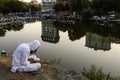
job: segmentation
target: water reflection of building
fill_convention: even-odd
[[[108,37],[104,37],[93,33],[87,32],[86,35],[86,42],[85,46],[92,48],[96,49],[94,50],[98,50],[98,49],[106,51],[106,50],[110,50],[111,48],[110,38]]]
[[[75,20],[56,20],[60,23],[71,24],[75,24]]]
[[[45,21],[47,20],[43,20],[42,23],[42,37],[41,35],[42,40],[48,42],[57,43],[59,40],[59,30],[54,27],[56,26],[53,26],[53,21],[49,20]]]

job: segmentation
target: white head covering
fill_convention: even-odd
[[[29,43],[30,49],[32,51],[36,50],[41,44],[40,44],[39,40],[34,40]]]

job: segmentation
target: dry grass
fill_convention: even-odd
[[[59,66],[57,66],[57,64],[53,61],[41,60],[40,62],[42,66],[38,71],[26,73],[18,73],[20,72],[13,73],[10,71],[11,67],[11,65],[12,57],[9,55],[4,56],[0,55],[0,80],[88,80],[88,79],[73,71],[68,71],[68,70],[63,68]]]
[[[35,75],[35,74],[31,72],[29,73],[18,73],[20,72],[13,73],[10,71],[11,67],[11,63],[12,57],[9,55],[0,55],[0,80],[31,80]]]

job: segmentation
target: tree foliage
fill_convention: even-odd
[[[68,6],[69,4],[64,5],[61,3],[56,3],[53,8],[54,8],[56,12],[61,11],[69,11],[70,10]]]
[[[114,11],[119,12],[120,8],[120,0],[93,0],[91,6],[95,11],[96,13],[100,13],[100,12],[104,13],[105,12]]]
[[[119,12],[120,10],[120,0],[68,0],[68,3],[65,8],[65,5],[64,8],[62,3],[57,4],[59,3],[57,3],[55,7],[54,6],[55,10],[59,11],[57,10],[62,10],[66,9],[72,11],[73,13],[73,11],[81,13],[82,10],[83,12],[83,9],[88,9],[90,6],[92,11],[93,10],[95,13],[96,14],[102,14],[106,12],[112,11],[116,11]],[[66,8],[67,7],[69,8]]]
[[[30,3],[28,4],[24,2],[22,2],[18,0],[0,0],[0,13],[4,13],[17,12],[24,12],[29,11],[29,8],[31,8],[31,10],[35,10],[36,11],[40,9],[40,5],[38,5],[34,3]]]
[[[29,9],[31,9],[31,11],[36,11],[40,10],[41,6],[38,4],[31,2],[27,5],[29,5]]]

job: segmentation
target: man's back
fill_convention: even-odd
[[[35,63],[31,63],[29,60],[30,53],[33,52],[37,51],[38,47],[39,49],[40,43],[38,40],[34,40],[28,43],[23,43],[18,46],[14,52],[13,55],[12,65],[11,72],[15,72],[14,73],[17,71],[22,72],[28,72],[38,70],[41,66],[41,64],[37,62]]]
[[[29,61],[25,60],[29,57],[30,53],[30,50],[28,44],[24,43],[23,43],[19,45],[16,49],[13,54],[12,67],[12,68],[16,70],[18,66],[19,67],[20,66],[29,64]]]

